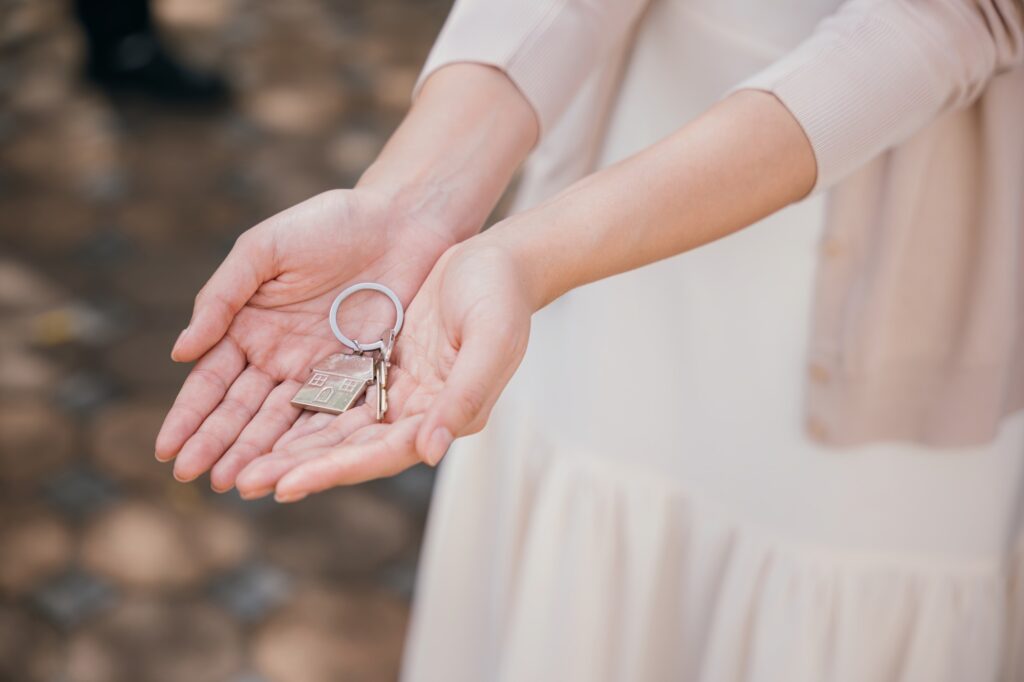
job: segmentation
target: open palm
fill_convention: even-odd
[[[184,384],[157,437],[156,458],[166,461],[176,457],[174,472],[178,480],[192,480],[212,467],[211,480],[214,489],[225,490],[232,486],[236,475],[250,460],[267,451],[296,424],[301,412],[289,402],[315,361],[342,349],[326,322],[331,302],[340,290],[356,282],[370,280],[388,284],[405,303],[411,299],[440,255],[451,243],[442,230],[416,220],[396,209],[389,196],[360,189],[326,192],[270,218],[242,235],[226,259],[197,297],[192,320],[177,342],[171,356],[178,361],[198,360]],[[374,341],[393,321],[393,307],[384,297],[360,294],[349,300],[338,319],[350,337]]]
[[[437,264],[410,306],[403,331],[396,342],[389,392],[390,408],[385,423],[376,423],[370,403],[336,417],[312,415],[278,442],[274,451],[250,463],[237,477],[237,487],[244,497],[256,497],[276,490],[279,501],[292,501],[327,488],[395,474],[422,460],[435,465],[455,437],[481,430],[500,393],[520,363],[527,344],[531,308],[521,289],[521,280],[511,261],[499,249],[474,247],[472,240],[447,252]]]

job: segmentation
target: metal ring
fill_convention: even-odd
[[[329,320],[332,331],[337,339],[346,346],[359,353],[382,349],[384,345],[382,340],[367,344],[362,344],[349,338],[341,332],[337,322],[337,316],[341,303],[352,294],[359,291],[368,290],[376,291],[384,294],[390,298],[396,309],[396,320],[392,331],[396,335],[400,332],[404,319],[404,309],[398,297],[390,288],[378,283],[364,282],[349,287],[341,292],[335,299],[330,309]]]

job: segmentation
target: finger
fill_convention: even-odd
[[[364,428],[338,447],[313,451],[318,455],[300,464],[283,476],[276,485],[275,498],[280,502],[291,502],[299,500],[310,494],[340,485],[350,485],[397,474],[420,462],[415,446],[416,436],[422,417],[413,416],[392,424],[374,424]]]
[[[238,474],[235,484],[242,496],[248,499],[262,496],[272,491],[278,480],[294,467],[315,456],[324,449],[337,446],[362,429],[376,423],[374,410],[370,405],[364,404],[341,415],[335,416],[327,426],[291,442],[287,448],[274,451],[252,462]]]
[[[277,382],[257,367],[250,365],[233,383],[220,403],[189,440],[184,444],[175,461],[174,477],[183,482],[191,481],[209,469],[235,441],[246,425],[250,422]]]
[[[443,387],[431,404],[416,439],[416,449],[427,464],[436,465],[444,455],[457,435],[464,435],[478,429],[514,371],[522,354],[509,347],[508,339],[512,338],[510,333],[499,333],[497,328],[492,328],[493,321],[481,321],[467,330],[455,361]]]
[[[225,492],[233,487],[238,473],[254,459],[270,450],[275,442],[291,428],[302,413],[301,409],[292,405],[291,400],[301,383],[289,379],[273,389],[254,417],[244,428],[236,441],[214,465],[211,471],[211,487],[218,492]]]
[[[179,362],[187,362],[199,357],[222,338],[235,316],[263,283],[273,277],[273,255],[270,248],[262,243],[251,231],[239,237],[228,255],[196,296],[191,321],[175,343],[171,353],[172,359]]]
[[[294,441],[321,430],[335,421],[335,415],[307,411],[295,422],[294,426],[283,435],[274,443],[273,450],[289,449]],[[393,409],[388,414],[395,414],[395,410],[400,410],[406,390],[403,382],[399,381],[397,390],[393,389],[389,390],[389,398]],[[371,387],[367,392],[364,405],[375,405],[377,387]],[[401,371],[397,367],[394,371],[397,376],[392,377],[393,381],[401,376]]]
[[[324,428],[333,422],[335,415],[325,413],[304,411],[300,418],[296,421],[292,428],[282,435],[273,445],[272,450],[282,450],[287,448],[294,441],[305,436],[316,432]]]
[[[371,402],[366,402],[339,415],[321,414],[315,414],[308,424],[324,424],[319,428],[312,429],[301,437],[293,439],[283,450],[293,452],[323,447],[330,447],[340,444],[354,433],[369,425],[376,423],[375,405]],[[316,417],[327,417],[327,422],[322,422]]]
[[[200,359],[186,379],[157,436],[155,451],[156,459],[166,462],[176,456],[184,444],[196,431],[208,416],[221,401],[229,388],[246,366],[245,356],[233,342],[225,340],[215,346]]]

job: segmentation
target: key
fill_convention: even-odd
[[[333,414],[341,414],[353,406],[376,379],[378,362],[375,357],[364,354],[352,354],[340,353],[329,356],[314,366],[309,377],[291,401],[292,404],[305,409]]]
[[[387,391],[388,387],[388,369],[390,365],[390,360],[396,338],[396,333],[390,329],[381,339],[383,346],[376,360],[375,367],[375,379],[377,386],[377,420],[382,421],[388,409]]]
[[[376,409],[376,418],[378,422],[382,421],[387,409],[386,381],[384,363],[379,356],[375,361],[374,368],[375,373],[374,377],[377,390]]]
[[[384,285],[372,282],[364,282],[350,286],[337,295],[332,304],[328,318],[328,323],[334,336],[344,345],[353,350],[354,354],[333,354],[313,367],[310,376],[292,399],[291,404],[305,409],[339,415],[351,408],[363,395],[371,384],[378,383],[376,411],[378,421],[382,420],[388,408],[387,391],[387,374],[395,338],[402,326],[405,313],[401,301],[393,291]],[[346,336],[338,327],[337,316],[340,305],[351,294],[365,290],[376,291],[387,296],[394,304],[396,313],[394,326],[380,341],[369,344],[362,344]]]

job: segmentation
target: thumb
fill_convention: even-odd
[[[228,255],[196,296],[190,323],[179,336],[171,352],[172,359],[178,362],[193,362],[221,340],[235,316],[269,276],[272,260],[271,251],[248,232],[239,237]]]
[[[494,404],[519,364],[525,345],[511,342],[516,335],[489,328],[488,321],[481,321],[465,334],[455,362],[443,387],[434,400],[417,434],[416,449],[422,459],[432,466],[436,465],[447,451],[455,437],[475,432],[482,427]]]

